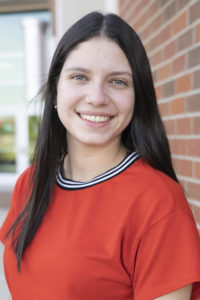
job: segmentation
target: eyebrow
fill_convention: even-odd
[[[80,67],[70,67],[72,68],[68,68],[64,69],[64,72],[75,71],[80,71],[86,73],[90,73],[90,70],[86,68]],[[108,74],[112,76],[119,75],[127,75],[131,77],[132,79],[132,76],[133,78],[132,73],[125,71],[121,70],[123,71],[118,70],[120,71],[114,71]]]

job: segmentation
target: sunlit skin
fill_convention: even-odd
[[[57,107],[59,118],[67,130],[68,160],[77,164],[77,158],[84,153],[84,160],[93,158],[97,169],[94,174],[98,174],[122,160],[127,150],[121,143],[121,135],[123,131],[127,126],[132,118],[134,107],[134,93],[132,73],[129,63],[124,53],[118,45],[113,41],[104,37],[96,37],[80,44],[68,55],[61,72],[57,87]],[[97,159],[101,161],[101,167],[99,170]],[[92,177],[92,174],[86,178]],[[79,153],[76,157],[75,153]],[[80,174],[84,172],[76,172]]]

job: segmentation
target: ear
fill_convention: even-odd
[[[55,97],[53,104],[55,109],[57,109],[57,97]]]

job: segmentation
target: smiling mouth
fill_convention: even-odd
[[[79,115],[81,118],[92,122],[99,123],[105,122],[111,119],[111,117],[109,116],[99,116],[91,115],[83,114],[79,114]]]

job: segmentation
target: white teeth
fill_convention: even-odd
[[[96,122],[96,123],[99,122],[105,122],[109,120],[110,118],[111,117],[103,116],[98,116],[90,115],[80,114],[81,118],[82,118],[89,121]]]

